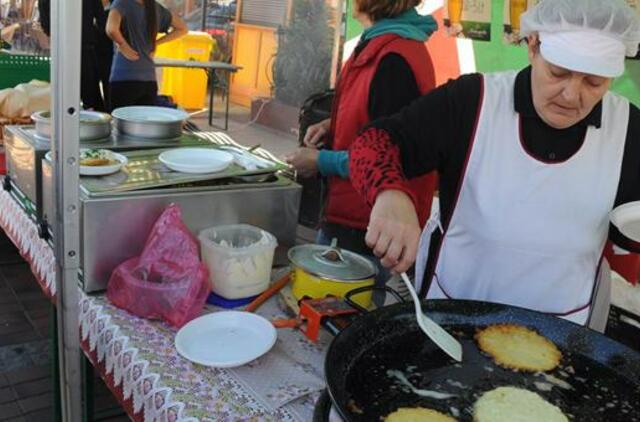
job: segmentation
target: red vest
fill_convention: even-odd
[[[424,94],[435,88],[435,75],[430,56],[423,42],[405,39],[391,34],[374,38],[355,59],[353,55],[344,65],[338,85],[332,113],[331,137],[333,150],[347,150],[363,128],[371,121],[368,112],[370,86],[381,59],[389,53],[401,54],[413,71],[420,93]],[[330,177],[326,204],[324,213],[326,221],[358,229],[367,229],[371,208],[352,186],[350,181],[336,177]],[[410,187],[417,194],[418,202],[416,206],[420,222],[423,226],[430,213],[431,204],[436,185],[436,174],[434,172],[410,181]],[[393,79],[388,84],[394,84]]]

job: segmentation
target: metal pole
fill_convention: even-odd
[[[202,16],[201,31],[206,31],[207,27],[207,6],[208,0],[202,0]]]
[[[81,354],[79,340],[78,307],[79,229],[79,203],[78,197],[79,171],[78,167],[79,143],[79,117],[82,1],[78,0],[51,1],[51,54],[53,132],[52,149],[55,159],[55,198],[56,202],[55,229],[55,244],[57,296],[58,338],[62,416],[64,421],[74,422],[83,420],[82,401]]]

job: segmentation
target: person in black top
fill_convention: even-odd
[[[602,250],[607,237],[624,250],[640,252],[640,245],[608,225],[608,214],[614,206],[640,200],[640,110],[624,99],[608,91],[612,78],[623,73],[625,55],[635,56],[640,38],[640,18],[623,1],[559,0],[539,4],[522,16],[522,31],[528,38],[531,66],[519,72],[467,75],[441,86],[392,117],[375,121],[357,140],[350,151],[351,181],[373,207],[366,240],[384,265],[402,273],[416,261],[416,284],[428,298],[474,299],[512,304],[556,315],[581,324],[594,323],[591,312]],[[434,170],[438,170],[441,218],[434,219],[435,230],[420,233],[406,180]],[[603,30],[600,22],[614,22]]]
[[[106,25],[108,13],[111,4],[111,0],[101,0],[104,12],[99,14],[96,18],[96,47],[97,69],[97,77],[102,89],[105,107],[107,110],[111,110],[109,93],[110,89],[109,81],[114,53],[113,41],[106,35]]]
[[[82,37],[81,46],[82,50],[81,59],[81,100],[85,109],[92,109],[98,111],[106,111],[105,103],[100,90],[98,72],[98,60],[96,50],[98,37],[96,24],[104,26],[106,19],[106,15],[101,0],[83,0],[82,7]],[[40,19],[40,23],[45,33],[50,37],[50,0],[39,0],[38,4]]]

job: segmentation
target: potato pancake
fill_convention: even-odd
[[[536,393],[527,390],[514,387],[500,387],[483,394],[480,398],[474,405],[474,422],[569,422],[567,416],[557,407],[547,401]]]
[[[527,327],[513,324],[497,324],[488,327],[476,333],[475,338],[480,349],[491,356],[501,366],[515,370],[532,372],[549,371],[557,367],[563,355],[554,343]]]
[[[386,422],[456,422],[456,419],[434,410],[426,408],[419,407],[417,408],[400,408],[387,416],[384,420]]]

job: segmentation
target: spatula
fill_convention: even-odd
[[[403,272],[401,276],[414,302],[417,321],[419,326],[426,335],[440,348],[452,358],[459,362],[462,362],[462,347],[460,343],[440,326],[422,312],[420,301],[412,284],[407,275]]]

